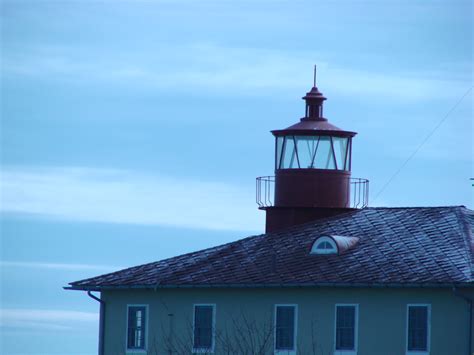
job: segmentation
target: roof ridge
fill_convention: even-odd
[[[261,234],[257,235],[250,236],[230,242],[218,245],[213,247],[207,248],[202,249],[194,252],[178,255],[174,257],[169,258],[157,261],[156,263],[162,263],[166,262],[170,260],[183,259],[181,258],[191,257],[195,255],[204,254],[209,254],[201,260],[196,261],[196,264],[204,262],[208,262],[211,257],[210,253],[221,252],[227,249],[231,248],[235,245],[245,240],[256,239],[265,235]],[[159,285],[160,283],[159,277],[162,275],[156,275],[154,284]],[[171,276],[177,272],[181,272],[177,269],[176,272],[172,272]]]
[[[262,235],[275,235],[284,232],[290,231],[295,228],[299,229],[308,227],[313,226],[315,222],[321,223],[339,219],[347,217],[347,215],[352,213],[354,214],[370,210],[384,210],[391,209],[395,210],[418,209],[442,209],[465,208],[468,210],[464,205],[452,205],[448,206],[420,206],[398,207],[384,207],[380,206],[372,207],[368,206],[363,208],[357,209],[348,209],[348,211],[342,212],[332,216],[324,217],[317,218],[308,222],[303,223],[295,225],[273,232],[266,233]]]
[[[205,248],[191,252],[182,254],[164,259],[159,260],[153,263],[155,263],[164,262],[178,258],[189,256],[200,253],[208,251],[212,251],[214,249],[223,249],[223,248],[231,246],[233,244],[240,242],[244,240],[265,236],[265,234],[259,234],[257,235],[253,235],[239,239],[229,242],[211,247]]]
[[[104,275],[70,283],[72,289],[92,289],[130,287],[189,287],[199,285],[214,287],[218,285],[236,285],[279,284],[283,285],[328,282],[338,284],[368,282],[377,282],[389,285],[399,283],[455,283],[474,287],[474,211],[462,206],[444,206],[440,207],[368,207],[361,209],[348,209],[339,214],[317,219],[276,232],[253,235],[211,247],[128,268]],[[319,258],[309,254],[308,249],[314,237],[322,233],[362,237],[360,243],[349,252],[342,255]],[[274,263],[279,272],[272,272]],[[446,241],[456,242],[448,245]]]
[[[473,227],[468,219],[467,214],[473,214],[474,216],[474,211],[470,210],[464,206],[459,206],[456,212],[457,217],[464,230],[465,238],[462,239],[467,243],[467,249],[470,253],[469,257],[470,271],[471,272],[470,279],[471,282],[474,282],[474,241],[472,229]],[[462,215],[462,217],[459,216]]]
[[[255,238],[264,236],[266,234],[260,234],[258,235],[254,235],[250,236],[240,239],[215,246],[202,249],[174,256],[168,258],[162,259],[147,263],[133,266],[122,269],[112,272],[99,275],[89,278],[84,279],[69,283],[71,285],[79,283],[100,277],[104,277],[110,275],[134,269],[137,269],[154,265],[162,263],[166,263],[172,260],[177,260],[175,259],[189,257],[196,254],[200,254],[204,252],[211,252],[218,249],[222,250],[227,248],[233,244],[243,241],[243,240]]]
[[[461,208],[465,208],[469,210],[466,206],[462,205],[447,205],[445,206],[396,206],[392,207],[386,206],[382,206],[366,207],[363,209],[444,209]]]
[[[370,208],[366,207],[361,209],[348,209],[348,211],[342,212],[332,216],[316,218],[308,222],[303,223],[284,228],[277,231],[265,233],[263,236],[276,235],[283,233],[289,232],[293,229],[298,229],[298,230],[313,226],[315,222],[325,222],[333,220],[336,220],[341,218],[346,217],[350,214],[354,214],[359,213]]]

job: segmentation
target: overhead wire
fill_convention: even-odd
[[[462,96],[451,108],[442,118],[429,133],[418,146],[410,155],[391,176],[375,196],[374,201],[376,201],[379,196],[384,192],[389,185],[408,163],[418,152],[432,136],[446,120],[451,114],[471,91],[473,89],[472,85]]]

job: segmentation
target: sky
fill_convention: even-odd
[[[285,128],[297,122],[304,112],[303,95],[311,88],[313,64],[317,64],[318,87],[326,96],[324,115],[336,126],[358,133],[353,142],[352,176],[370,179],[370,206],[432,206],[463,205],[474,208],[470,177],[474,177],[473,151],[473,10],[471,1],[450,0],[440,1],[271,1],[267,0],[211,1],[3,0],[1,6],[0,97],[1,101],[0,276],[0,353],[5,354],[96,354],[99,304],[82,292],[62,290],[68,282],[205,248],[264,232],[264,214],[255,203],[255,176],[272,175],[274,142],[269,130]]]

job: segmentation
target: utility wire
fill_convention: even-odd
[[[417,153],[431,137],[444,122],[457,107],[464,99],[470,92],[474,88],[471,86],[457,102],[453,106],[438,123],[413,152],[403,163],[393,175],[389,178],[385,184],[379,191],[375,196],[374,201],[376,201],[378,197],[382,194],[388,186],[401,171],[408,163]]]

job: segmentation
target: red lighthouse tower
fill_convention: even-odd
[[[345,212],[351,209],[365,207],[368,199],[368,180],[351,178],[351,165],[352,139],[357,133],[343,130],[331,124],[323,115],[323,104],[326,99],[316,86],[316,79],[311,90],[302,98],[306,101],[305,117],[301,118],[299,122],[285,129],[271,131],[276,140],[275,149],[275,176],[257,177],[257,201],[259,208],[266,211],[266,231],[270,232],[294,225]]]

